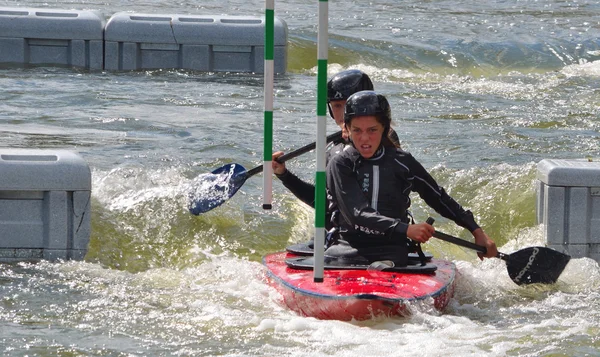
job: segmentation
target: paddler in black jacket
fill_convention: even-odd
[[[327,84],[327,101],[330,116],[342,130],[343,141],[329,143],[326,148],[326,163],[329,162],[330,157],[341,151],[347,142],[348,134],[344,129],[344,112],[346,101],[351,95],[357,92],[365,90],[373,90],[374,86],[369,76],[361,70],[355,69],[350,69],[339,72],[330,79]],[[313,184],[304,181],[287,169],[285,163],[280,163],[275,160],[285,153],[281,151],[273,153],[272,160],[272,166],[274,174],[279,178],[283,185],[287,188],[298,198],[309,206],[314,207],[315,188]],[[394,130],[390,128],[390,138],[398,147],[400,146],[398,136]],[[294,246],[299,249],[304,245],[311,249],[313,248],[313,240]],[[332,229],[330,220],[331,212],[327,211],[326,230]]]
[[[387,98],[372,91],[363,91],[354,94],[348,98],[345,108],[344,122],[349,134],[350,144],[340,153],[332,157],[327,166],[327,187],[331,205],[330,211],[339,210],[340,214],[336,222],[339,227],[339,240],[325,251],[326,255],[351,264],[368,264],[380,260],[393,260],[396,266],[405,266],[407,262],[409,239],[418,243],[425,243],[433,236],[434,228],[426,223],[412,224],[408,211],[411,204],[410,193],[417,192],[424,201],[438,213],[470,231],[473,235],[476,243],[487,248],[486,257],[496,257],[497,251],[495,244],[476,223],[472,213],[464,209],[440,187],[427,171],[411,154],[396,147],[388,138],[391,120],[391,111]]]
[[[327,101],[330,116],[342,130],[342,141],[333,142],[328,144],[326,148],[326,162],[328,162],[331,155],[338,153],[344,146],[347,141],[348,133],[344,131],[344,110],[346,101],[349,96],[357,92],[365,90],[374,90],[373,83],[367,74],[357,69],[352,69],[339,72],[330,79],[327,84]],[[314,207],[315,188],[313,184],[303,181],[287,169],[285,163],[280,163],[275,160],[284,154],[284,151],[274,152],[272,164],[273,171],[283,184],[287,188],[298,198],[309,206]]]
[[[373,83],[367,74],[357,69],[350,69],[338,73],[331,78],[327,84],[327,95],[328,107],[330,115],[343,132],[343,141],[329,143],[326,148],[326,162],[328,162],[331,156],[336,154],[342,150],[348,138],[348,133],[344,131],[344,110],[347,99],[354,93],[365,90],[373,90]],[[294,195],[309,206],[314,207],[315,188],[313,184],[305,182],[286,168],[285,163],[280,163],[275,160],[285,153],[280,151],[273,154],[272,168],[276,176],[280,179],[284,186],[290,190]],[[398,135],[390,128],[390,138],[399,146],[399,142]]]

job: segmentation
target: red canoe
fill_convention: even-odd
[[[382,315],[388,316],[409,314],[408,303],[420,301],[429,303],[442,312],[453,295],[456,270],[454,263],[444,260],[434,259],[430,262],[438,266],[434,274],[421,274],[359,270],[324,270],[324,282],[316,284],[313,280],[313,271],[294,269],[287,266],[284,258],[295,257],[283,251],[265,256],[263,262],[267,269],[267,278],[271,286],[275,287],[281,294],[285,305],[301,315],[322,319],[349,320],[363,320]]]

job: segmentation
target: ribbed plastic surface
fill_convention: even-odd
[[[89,11],[26,8],[2,8],[0,10],[0,65],[55,65],[79,67],[91,69],[103,69],[103,39],[105,20],[99,12]]]
[[[62,150],[16,149],[0,149],[0,261],[76,259],[81,261],[87,252],[91,227],[91,172],[85,161],[77,154]]]

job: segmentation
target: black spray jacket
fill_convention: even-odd
[[[285,187],[289,189],[296,197],[308,205],[314,208],[315,189],[314,185],[302,180],[290,171],[286,170],[283,174],[277,176]],[[341,152],[347,143],[346,141],[333,141],[326,146],[326,164],[330,161],[331,157],[336,155]],[[398,134],[390,127],[390,138],[400,146]]]
[[[340,227],[340,233],[344,240],[360,244],[383,244],[391,238],[395,241],[405,240],[409,222],[408,211],[411,204],[410,193],[417,192],[424,201],[441,215],[472,231],[479,228],[471,212],[464,209],[440,187],[429,173],[411,154],[400,149],[390,148],[381,148],[371,159],[364,159],[353,145],[347,145],[341,153],[332,157],[327,166],[327,181],[328,195],[333,205],[330,210],[340,210],[340,216],[337,223]]]
[[[314,208],[315,192],[315,186],[312,184],[304,181],[287,169],[282,175],[276,175],[281,181],[285,187],[289,189],[296,197],[308,205]],[[340,143],[332,142],[326,148],[326,162],[329,162],[331,157],[342,151],[345,145],[344,143]]]

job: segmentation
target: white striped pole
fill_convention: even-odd
[[[263,183],[263,209],[272,209],[272,164],[273,124],[273,101],[274,93],[273,89],[274,75],[274,0],[266,0],[265,5],[265,30],[264,53],[264,128]]]
[[[316,151],[315,204],[315,229],[314,252],[314,263],[313,278],[314,282],[323,282],[324,264],[325,225],[326,215],[326,159],[325,155],[326,141],[327,99],[327,72],[328,50],[328,0],[319,0],[318,19],[317,70],[317,128]]]

